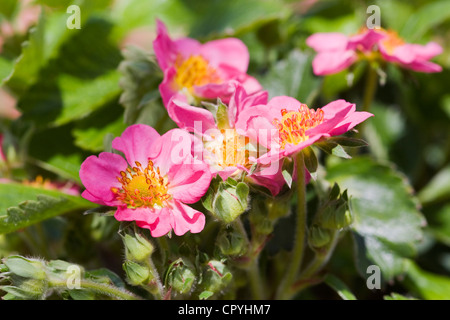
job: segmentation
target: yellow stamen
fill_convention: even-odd
[[[111,190],[116,196],[116,198],[129,207],[135,208],[140,207],[165,207],[165,202],[171,198],[170,194],[167,193],[169,184],[166,177],[160,175],[159,167],[154,168],[152,161],[149,161],[147,167],[143,168],[141,163],[135,161],[136,166],[120,172],[121,177],[116,177],[122,185],[121,189],[112,187]]]
[[[316,110],[310,109],[305,104],[301,104],[300,108],[296,111],[288,111],[285,109],[281,109],[281,120],[277,118],[273,120],[273,123],[277,128],[279,132],[281,150],[285,148],[286,144],[292,144],[296,145],[310,138],[306,134],[307,130],[315,127],[323,122],[324,116],[324,112],[320,108]]]
[[[175,82],[179,88],[186,88],[191,92],[194,86],[200,86],[208,84],[213,83],[217,84],[222,82],[215,69],[210,66],[208,61],[199,55],[192,55],[187,59],[183,60],[179,57],[175,65],[176,71]]]

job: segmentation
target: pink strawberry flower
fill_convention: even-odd
[[[242,85],[235,83],[235,89],[226,107],[226,112],[219,110],[214,113],[208,110],[189,105],[183,95],[176,95],[170,100],[167,108],[169,115],[180,128],[184,128],[195,133],[198,138],[194,144],[195,153],[210,165],[210,169],[213,175],[218,174],[224,181],[229,177],[236,178],[245,172],[251,182],[265,187],[274,195],[278,194],[285,183],[281,170],[281,161],[276,161],[266,166],[252,169],[253,164],[256,164],[256,159],[267,150],[255,140],[250,139],[245,130],[240,124],[245,124],[245,120],[240,118],[245,111],[248,117],[259,117],[258,113],[250,112],[258,106],[264,107],[267,103],[268,93],[264,91],[248,94]]]
[[[253,133],[253,138],[269,142],[265,145],[270,151],[257,160],[263,164],[272,161],[291,156],[320,140],[329,137],[343,134],[373,115],[367,112],[360,112],[356,111],[355,105],[343,100],[337,100],[332,102],[321,108],[315,110],[300,102],[293,98],[285,96],[279,96],[271,99],[266,106],[256,106],[250,111],[245,111],[241,116],[246,122],[239,125],[249,132]],[[270,132],[272,133],[270,139],[260,139],[261,132]],[[249,112],[260,115],[257,117],[252,117],[248,115]]]
[[[362,60],[379,60],[397,64],[404,68],[420,72],[438,72],[442,70],[440,66],[429,61],[432,58],[442,52],[442,48],[435,42],[431,42],[426,45],[411,44],[407,43],[402,39],[393,31],[388,31],[381,28],[379,29],[362,29],[357,35],[349,36],[339,33],[316,33],[307,38],[306,43],[317,52],[313,62],[313,70],[316,75],[325,75],[337,73],[347,68],[356,62]]]
[[[116,207],[115,218],[119,221],[136,221],[137,226],[149,229],[153,237],[160,237],[173,230],[176,235],[182,235],[189,231],[193,233],[198,233],[204,228],[205,218],[204,214],[186,205],[197,202],[207,191],[212,177],[206,164],[194,161],[190,151],[192,141],[191,136],[188,132],[180,129],[174,129],[161,136],[151,127],[141,124],[129,126],[121,136],[114,139],[112,144],[113,148],[124,153],[125,159],[117,153],[102,152],[98,156],[90,156],[81,164],[80,177],[86,189],[82,194],[84,198],[101,205]]]
[[[312,64],[314,73],[317,75],[325,75],[337,73],[347,68],[360,59],[360,55],[370,55],[374,45],[384,36],[374,30],[370,29],[353,36],[347,36],[341,33],[334,32],[328,33],[317,33],[312,35],[306,39],[306,44],[312,48],[318,53],[315,57]]]
[[[440,45],[434,42],[430,42],[425,45],[414,44],[406,43],[403,39],[399,37],[397,33],[392,31],[379,30],[384,36],[379,42],[378,47],[383,59],[389,62],[398,64],[404,68],[419,72],[430,73],[441,72],[443,68],[439,65],[428,61],[432,58],[442,53],[443,49]]]
[[[214,100],[218,97],[227,102],[233,92],[233,87],[230,83],[230,79],[242,83],[247,92],[251,93],[261,90],[261,86],[256,79],[246,74],[249,62],[249,51],[243,42],[236,38],[228,38],[211,41],[203,44],[192,38],[182,38],[175,40],[171,39],[164,24],[157,20],[157,36],[153,43],[154,52],[158,63],[164,74],[164,78],[159,87],[163,102],[166,107],[173,94],[182,93],[186,95],[190,103],[197,103],[202,100]]]

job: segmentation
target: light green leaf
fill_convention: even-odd
[[[325,277],[324,282],[334,290],[335,290],[338,295],[344,300],[357,300],[353,293],[350,290],[344,282],[343,282],[338,278],[330,274],[329,274]]]
[[[450,277],[442,275],[435,274],[421,269],[417,264],[410,260],[408,260],[407,267],[407,272],[406,283],[409,288],[419,294],[422,298],[430,300],[450,300]]]
[[[450,198],[450,165],[448,165],[434,176],[423,189],[421,189],[418,195],[419,199],[422,204],[428,204],[436,201],[448,199]]]
[[[446,0],[442,0],[440,1],[435,1],[427,3],[416,10],[409,18],[401,30],[400,35],[411,41],[417,40],[422,38],[424,34],[428,31],[433,27],[438,25],[450,19],[450,2]]]

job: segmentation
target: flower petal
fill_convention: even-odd
[[[230,66],[243,73],[247,72],[249,61],[249,53],[247,48],[245,44],[240,40],[236,38],[226,38],[222,39],[210,41],[202,45],[199,52],[203,57],[207,59],[212,66],[217,68],[219,65],[224,64]]]
[[[314,58],[312,63],[313,69],[314,74],[319,75],[325,75],[337,73],[345,69],[351,65],[357,60],[357,56],[354,50],[345,50],[344,51],[332,52],[321,52],[317,54]]]
[[[129,127],[123,132],[121,136],[114,139],[112,143],[113,148],[120,151],[124,153],[127,160],[130,165],[134,166],[136,161],[140,162],[141,164],[146,165],[148,161],[149,155],[149,151],[152,147],[152,145],[160,136],[158,132],[153,128],[149,126],[142,124],[137,124]]]
[[[316,33],[310,36],[306,40],[306,44],[318,52],[331,51],[337,51],[346,50],[348,42],[348,37],[341,33],[333,32],[328,33]]]
[[[189,206],[175,200],[171,213],[172,217],[172,226],[175,234],[179,236],[183,235],[189,231],[192,233],[198,233],[202,231],[205,225],[205,215]]]
[[[106,152],[101,152],[98,157],[94,156],[88,157],[82,164],[79,172],[80,178],[87,191],[88,192],[83,192],[83,196],[86,196],[86,199],[91,201],[97,199],[96,203],[108,205],[115,205],[115,196],[111,189],[112,187],[121,188],[121,183],[116,179],[120,176],[120,172],[126,169],[128,165],[125,160],[119,155]]]
[[[199,133],[203,133],[207,130],[212,128],[216,128],[215,119],[211,112],[207,110],[200,107],[195,107],[188,104],[185,97],[183,95],[177,94],[170,100],[167,106],[167,110],[170,117],[180,128],[185,129],[189,131]]]

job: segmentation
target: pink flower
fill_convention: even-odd
[[[337,73],[349,67],[359,59],[358,52],[369,55],[374,45],[384,36],[374,30],[370,29],[362,33],[349,37],[340,33],[317,33],[312,35],[306,39],[306,44],[314,49],[318,53],[313,61],[313,70],[316,75],[325,75]]]
[[[428,60],[441,53],[442,49],[437,43],[431,42],[424,46],[416,44],[408,44],[393,31],[389,31],[381,29],[363,29],[357,35],[349,36],[339,33],[316,33],[307,38],[306,43],[318,53],[313,61],[313,70],[316,75],[325,75],[337,73],[347,68],[356,62],[362,60],[377,60],[400,64],[401,67],[421,72],[438,72],[442,70],[440,66],[429,61]]]
[[[266,107],[268,96],[267,91],[260,91],[249,95],[241,84],[235,84],[235,89],[224,114],[219,115],[222,110],[217,110],[215,115],[209,110],[189,105],[183,95],[176,95],[170,100],[167,108],[169,115],[179,127],[184,128],[197,134],[198,138],[194,144],[195,152],[208,164],[213,175],[218,174],[224,181],[229,177],[235,178],[246,172],[251,182],[267,187],[274,196],[279,193],[285,182],[281,170],[282,163],[278,160],[263,167],[252,168],[260,154],[266,153],[266,149],[248,137],[245,129],[239,125],[246,122],[240,117],[244,113],[252,117],[259,116],[258,113],[251,113],[257,106]]]
[[[442,67],[429,61],[432,58],[442,53],[443,50],[441,46],[434,42],[430,42],[426,45],[412,44],[407,43],[402,39],[394,31],[379,31],[384,34],[384,38],[379,41],[378,47],[383,59],[389,62],[396,63],[405,68],[420,72],[429,73],[438,72],[442,72]]]
[[[190,103],[205,100],[220,98],[224,101],[228,101],[233,91],[233,87],[230,83],[231,79],[242,83],[248,92],[252,93],[261,90],[261,86],[256,79],[246,74],[249,62],[249,51],[243,42],[236,38],[219,39],[202,44],[193,38],[182,38],[175,40],[171,39],[164,24],[157,20],[157,36],[153,43],[154,50],[158,63],[164,74],[164,79],[159,88],[165,107],[173,95],[181,92],[187,96]]]
[[[203,214],[187,205],[198,201],[205,193],[209,186],[212,177],[206,164],[194,160],[191,154],[191,135],[184,130],[174,129],[161,136],[151,127],[140,124],[128,127],[121,136],[113,140],[112,147],[123,153],[126,159],[115,153],[103,152],[96,156],[90,156],[82,163],[80,171],[80,177],[86,189],[82,194],[84,198],[102,205],[117,207],[115,218],[119,221],[135,221],[139,227],[148,228],[154,237],[162,236],[173,230],[176,235],[182,235],[189,231],[193,233],[198,233],[204,228],[205,218]]]
[[[260,115],[256,117],[247,116],[248,111],[241,116],[245,123],[238,124],[246,130],[246,131],[253,134],[253,138],[262,141],[266,141],[265,146],[271,150],[257,160],[260,162],[265,163],[293,155],[305,148],[324,138],[343,134],[373,115],[367,112],[360,112],[356,111],[355,105],[343,100],[336,100],[317,110],[309,109],[307,105],[301,103],[293,98],[285,96],[279,96],[271,99],[266,106],[255,106],[251,111],[251,113]],[[261,139],[261,132],[272,132],[270,138]]]

